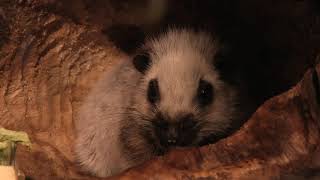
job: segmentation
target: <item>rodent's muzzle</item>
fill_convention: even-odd
[[[160,145],[164,147],[181,146],[181,147],[186,146],[190,146],[194,143],[194,139],[195,140],[199,130],[197,125],[197,121],[193,118],[195,116],[191,115],[186,115],[181,118],[179,118],[173,121],[169,119],[162,116],[157,116],[157,117],[153,122],[154,130],[156,137],[159,141]]]

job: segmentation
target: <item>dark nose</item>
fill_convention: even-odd
[[[174,146],[178,143],[178,133],[176,128],[174,124],[169,124],[168,121],[164,120],[158,120],[154,122],[154,127],[155,133],[161,145],[165,147]]]
[[[178,123],[178,128],[177,128],[179,136],[179,146],[187,146],[191,144],[192,144],[193,140],[196,138],[198,130],[197,126],[197,122],[192,115],[187,115],[180,119]]]
[[[195,127],[197,123],[194,119],[192,115],[187,115],[180,119],[178,123],[179,123],[179,128],[180,130],[188,132],[189,131],[195,128]]]
[[[174,121],[172,121],[164,119],[159,119],[155,120],[154,125],[155,133],[159,140],[161,145],[166,147],[173,146],[187,146],[191,144],[195,138],[197,134],[197,130],[196,125],[197,123],[191,115],[187,115],[189,116],[184,116]]]
[[[167,134],[167,145],[170,146],[176,146],[177,144],[178,138],[178,134],[176,130],[176,127],[172,126],[171,125],[168,129]]]

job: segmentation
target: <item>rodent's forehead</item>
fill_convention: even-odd
[[[217,50],[213,46],[212,44],[203,45],[203,47],[196,46],[192,46],[187,44],[181,44],[178,43],[169,48],[169,46],[165,48],[157,45],[149,52],[151,61],[150,67],[146,75],[146,79],[157,79],[164,84],[172,85],[177,84],[182,84],[189,87],[197,87],[198,83],[200,79],[206,80],[214,84],[219,78],[218,74],[214,67],[214,58]],[[154,48],[162,48],[160,50]]]
[[[198,57],[202,57],[206,60],[211,60],[213,56],[219,48],[219,44],[217,40],[213,36],[206,32],[195,32],[191,30],[181,29],[172,29],[157,38],[150,39],[146,42],[145,47],[153,57],[153,60],[157,61],[158,60],[169,59],[166,57],[175,57],[181,54],[187,57],[191,55]]]
[[[181,94],[189,95],[194,94],[199,84],[199,80],[202,79],[207,81],[214,85],[219,83],[219,75],[214,68],[213,63],[215,55],[218,50],[218,43],[207,33],[190,31],[183,29],[181,30],[170,30],[159,38],[150,40],[146,45],[147,49],[148,49],[151,61],[150,67],[145,76],[147,82],[152,79],[157,79],[161,90],[169,96],[173,96]]]
[[[210,64],[206,61],[199,60],[197,61],[192,60],[188,60],[188,58],[194,58],[191,56],[184,57],[168,57],[164,60],[161,60],[154,64],[153,63],[145,76],[145,80],[158,79],[160,86],[165,86],[169,87],[174,86],[175,88],[190,89],[197,88],[200,79],[208,81],[212,84],[216,84],[219,80],[219,74],[214,68],[212,64]]]

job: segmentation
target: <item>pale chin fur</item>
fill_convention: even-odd
[[[183,112],[192,113],[203,125],[192,145],[197,145],[203,138],[212,134],[222,134],[229,128],[232,121],[238,116],[237,106],[237,92],[229,84],[222,81],[218,72],[213,66],[214,56],[219,48],[219,43],[208,34],[203,32],[195,32],[185,29],[180,30],[170,30],[162,35],[157,39],[151,39],[143,46],[150,51],[152,62],[145,75],[135,70],[129,59],[123,59],[102,77],[92,89],[88,97],[84,102],[76,123],[77,138],[75,146],[75,153],[78,161],[84,170],[101,177],[105,177],[119,173],[131,167],[150,159],[159,153],[156,148],[157,142],[150,144],[142,132],[148,132],[147,136],[153,137],[152,127],[149,120],[153,118],[156,112],[161,112],[169,116],[173,119]],[[201,77],[213,85],[215,93],[213,103],[204,110],[194,104],[194,97]],[[158,78],[161,95],[161,100],[156,108],[151,107],[146,98],[146,91],[149,80]]]

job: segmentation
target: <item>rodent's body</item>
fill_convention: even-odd
[[[77,138],[75,150],[79,163],[87,170],[98,176],[102,177],[117,173],[131,166],[131,163],[126,160],[121,147],[120,136],[121,121],[123,121],[124,109],[130,106],[128,99],[128,97],[132,96],[130,89],[134,88],[139,76],[138,72],[134,71],[132,64],[128,59],[120,59],[120,61],[108,72],[104,74],[103,78],[99,80],[86,99],[79,115],[79,120],[76,124]]]
[[[206,33],[183,30],[171,30],[156,39],[149,40],[143,48],[142,57],[121,60],[108,72],[98,82],[93,88],[85,102],[79,115],[79,121],[76,122],[77,138],[75,149],[77,159],[84,169],[98,176],[103,177],[113,175],[165,152],[173,146],[197,146],[202,145],[211,138],[222,134],[229,129],[233,121],[239,121],[240,113],[237,108],[239,98],[236,90],[222,79],[219,72],[214,66],[215,56],[219,48],[217,41]]]

